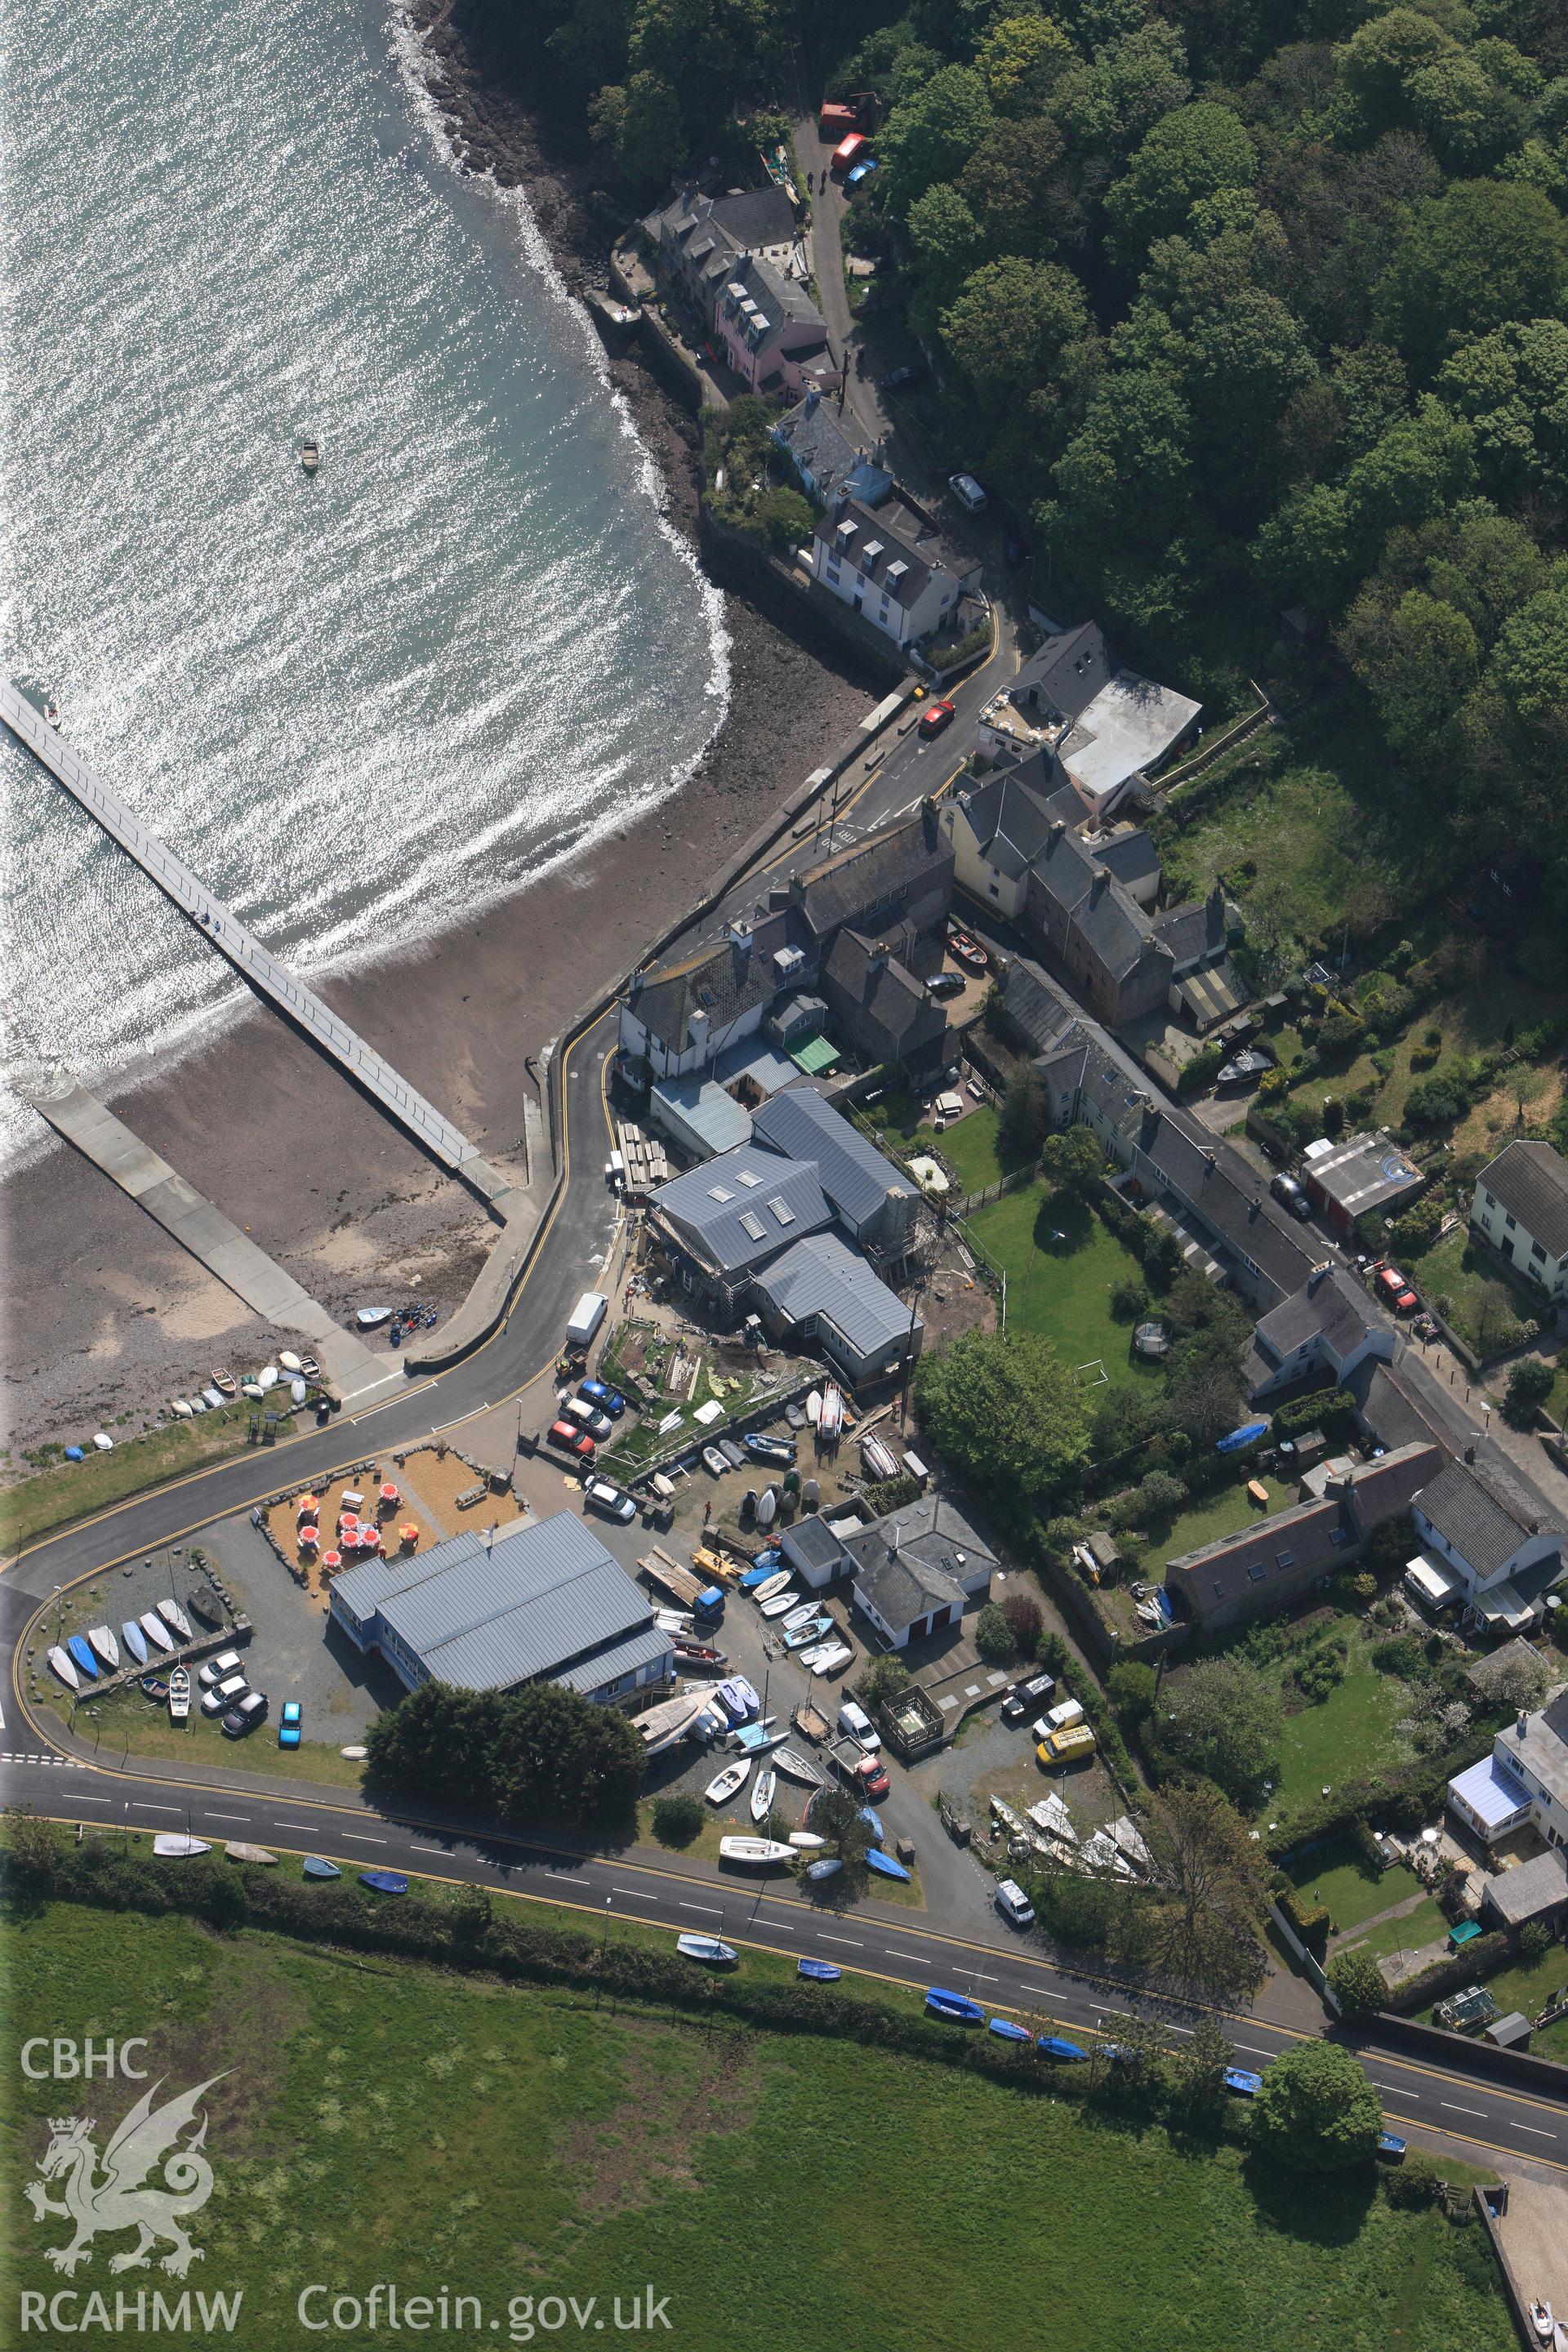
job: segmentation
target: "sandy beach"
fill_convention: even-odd
[[[731,703],[725,725],[687,787],[652,815],[607,835],[561,872],[463,926],[321,987],[321,992],[420,1089],[501,1163],[520,1164],[528,1055],[535,1055],[692,902],[766,815],[842,742],[885,687],[871,677],[829,667],[745,601],[731,594]],[[338,1316],[418,1278],[423,1295],[448,1307],[465,1294],[492,1229],[472,1203],[275,1016],[249,1011],[168,1069],[103,1088],[124,1120]],[[71,1442],[102,1426],[127,1435],[216,1365],[264,1361],[279,1341],[91,1167],[57,1146],[5,1184],[3,1209],[8,1276],[4,1362],[11,1471],[42,1441]],[[443,6],[431,9],[454,110],[472,134],[471,163],[526,190],[570,284],[591,283],[605,241],[579,207],[587,172],[541,157],[522,106],[472,60]],[[665,475],[670,519],[695,541],[697,428],[635,357],[614,362],[611,373]]]

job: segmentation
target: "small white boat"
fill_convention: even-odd
[[[807,1397],[805,1403],[805,1411],[808,1423],[815,1428],[820,1424],[823,1406],[823,1400],[821,1392],[814,1390]]]
[[[263,1369],[258,1376],[258,1384],[264,1392],[268,1391],[279,1383],[280,1376],[279,1369],[276,1365],[268,1365]]]
[[[1529,2305],[1529,2313],[1532,2330],[1537,2341],[1543,2347],[1552,2347],[1556,2324],[1550,2302],[1532,2297]]]
[[[368,1748],[364,1745],[353,1744],[340,1748],[339,1753],[343,1759],[353,1761],[364,1761],[368,1756]]]
[[[384,1307],[363,1307],[358,1311],[356,1319],[360,1328],[365,1329],[374,1328],[390,1320],[393,1309]]]
[[[120,1658],[119,1646],[114,1635],[106,1624],[88,1629],[87,1638],[93,1650],[104,1665],[111,1672],[118,1669]]]
[[[778,1504],[776,1489],[771,1486],[764,1490],[758,1502],[755,1514],[756,1523],[759,1528],[765,1528],[771,1525],[777,1512]]]
[[[56,1645],[47,1651],[47,1663],[59,1679],[74,1691],[79,1690],[80,1686],[78,1669],[63,1646]]]
[[[233,1375],[226,1371],[214,1370],[211,1375],[212,1385],[225,1396],[232,1398],[237,1391],[237,1383]]]
[[[811,1654],[813,1660],[810,1670],[814,1676],[824,1676],[837,1672],[850,1661],[854,1653],[848,1646],[840,1643],[830,1643],[820,1653]]]
[[[142,1614],[139,1622],[151,1644],[156,1649],[164,1653],[173,1652],[174,1639],[166,1624],[155,1611],[150,1610]]]
[[[262,1400],[265,1393],[258,1381],[253,1379],[247,1379],[241,1385],[241,1394],[250,1401],[258,1402]]]
[[[799,1853],[818,1853],[825,1849],[828,1842],[825,1837],[808,1831],[799,1831],[790,1833],[788,1843]]]
[[[750,1758],[727,1765],[708,1785],[704,1792],[708,1801],[716,1805],[721,1805],[736,1795],[744,1785],[751,1770]]]
[[[198,1393],[189,1400],[190,1409],[193,1415],[204,1415],[208,1409],[202,1395]]]
[[[261,1846],[243,1842],[228,1841],[226,1845],[226,1856],[233,1861],[265,1865],[276,1865],[279,1858],[276,1853]]]
[[[209,1843],[185,1833],[158,1833],[153,1840],[153,1851],[156,1855],[165,1858],[192,1858],[206,1853],[212,1850]]]
[[[794,1607],[784,1618],[784,1628],[786,1633],[796,1630],[814,1620],[818,1612],[818,1603],[814,1600]]]
[[[820,1431],[824,1438],[837,1437],[843,1425],[844,1405],[842,1392],[836,1385],[828,1384],[824,1394],[820,1420]]]
[[[187,1420],[193,1417],[193,1410],[189,1402],[184,1399],[176,1399],[173,1401],[171,1409],[175,1416],[184,1420]]]
[[[95,1449],[103,1453],[113,1450],[114,1442],[106,1432],[100,1431],[93,1435],[91,1442]]]
[[[777,1777],[774,1769],[765,1768],[760,1772],[752,1788],[749,1802],[752,1816],[759,1824],[765,1822],[773,1807],[777,1786]]]
[[[173,1598],[164,1598],[157,1603],[158,1612],[165,1623],[185,1643],[193,1639],[189,1622]]]
[[[718,1477],[724,1475],[731,1466],[724,1454],[715,1445],[705,1445],[701,1450],[701,1458],[705,1466],[713,1476]]]
[[[792,1570],[779,1570],[754,1588],[752,1598],[763,1606],[788,1588],[792,1580]]]
[[[279,1352],[279,1362],[283,1370],[290,1374],[298,1374],[302,1369],[301,1359],[290,1350],[284,1350]]]
[[[759,1836],[734,1835],[722,1838],[720,1843],[720,1853],[722,1860],[752,1866],[773,1866],[795,1860],[795,1850],[786,1843]]]
[[[786,1747],[779,1748],[773,1759],[775,1769],[788,1779],[815,1789],[820,1789],[825,1785],[823,1776],[799,1752]]]
[[[168,1706],[171,1721],[184,1723],[189,1717],[191,1685],[190,1675],[184,1666],[175,1666],[169,1675]]]
[[[297,1407],[304,1405],[307,1400],[307,1384],[303,1377],[296,1376],[289,1382],[290,1402]]]
[[[766,1618],[772,1619],[778,1618],[795,1608],[798,1601],[798,1593],[793,1590],[787,1590],[782,1593],[777,1594],[761,1604],[761,1613]]]
[[[312,436],[305,436],[300,446],[300,463],[303,470],[308,474],[312,474],[318,469],[321,460],[321,451],[319,442]]]
[[[694,1960],[710,1964],[729,1965],[736,1961],[738,1955],[734,1948],[714,1937],[688,1932],[678,1937],[677,1948],[681,1955]]]

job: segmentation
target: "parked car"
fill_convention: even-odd
[[[878,387],[883,394],[900,389],[918,380],[923,372],[917,364],[900,364],[890,371],[881,379]]]
[[[1410,1314],[1415,1311],[1419,1303],[1416,1293],[1401,1272],[1391,1266],[1385,1266],[1379,1271],[1376,1278],[1378,1293],[1384,1304],[1399,1314]]]
[[[239,1717],[247,1728],[261,1721],[268,1712],[268,1703],[266,1694],[252,1689],[237,1701],[232,1712]]]
[[[569,1421],[558,1420],[552,1423],[547,1433],[547,1443],[575,1456],[581,1462],[591,1464],[595,1457],[596,1446],[588,1433]]]
[[[988,951],[963,930],[953,928],[948,934],[948,947],[952,955],[976,971],[987,970],[989,963]]]
[[[202,1666],[199,1671],[199,1681],[205,1688],[212,1689],[241,1670],[242,1663],[239,1653],[232,1649],[223,1653]]]
[[[299,1748],[301,1738],[301,1707],[300,1702],[291,1700],[284,1703],[281,1711],[278,1735],[279,1746],[283,1748]]]
[[[846,174],[846,187],[852,190],[861,186],[879,167],[877,158],[869,157],[855,164]]]
[[[837,1717],[837,1727],[840,1732],[856,1740],[868,1754],[876,1753],[880,1748],[880,1738],[866,1711],[854,1700],[847,1700],[840,1706]]]
[[[589,1482],[585,1490],[585,1506],[623,1525],[630,1523],[637,1516],[637,1505],[632,1496],[623,1488],[607,1480],[596,1478]]]
[[[943,971],[935,974],[926,983],[928,993],[934,998],[942,999],[953,997],[962,992],[966,984],[963,974]]]
[[[746,1452],[754,1458],[785,1465],[793,1465],[796,1457],[796,1448],[795,1443],[773,1436],[753,1433],[745,1434],[742,1441]]]
[[[931,702],[922,714],[919,722],[918,733],[924,739],[931,740],[941,734],[955,719],[955,707],[951,699],[942,698]]]
[[[1012,1879],[1005,1879],[997,1883],[994,1897],[996,1906],[1009,1924],[1020,1928],[1026,1928],[1035,1923],[1037,1913],[1021,1888]]]
[[[868,141],[860,132],[852,132],[844,138],[834,150],[830,168],[836,173],[846,175],[868,152]]]
[[[1239,2095],[1250,2098],[1256,2095],[1262,2086],[1262,2077],[1258,2072],[1231,2066],[1225,2071],[1224,2081],[1226,2089]]]
[[[959,472],[949,478],[949,487],[965,508],[972,513],[979,513],[986,508],[988,501],[986,492],[973,477],[968,473]]]
[[[1002,1720],[1009,1724],[1016,1724],[1024,1719],[1033,1708],[1050,1697],[1056,1686],[1054,1678],[1047,1674],[1041,1674],[1015,1685],[1005,1697],[1000,1710]]]
[[[580,1396],[565,1398],[562,1405],[562,1417],[570,1421],[601,1443],[613,1435],[613,1424],[608,1415],[597,1410]]]
[[[626,1400],[621,1392],[596,1379],[588,1379],[580,1382],[578,1391],[580,1397],[616,1421],[623,1416],[626,1409]]]
[[[1303,1222],[1311,1215],[1310,1201],[1298,1179],[1282,1171],[1270,1180],[1270,1192],[1275,1200]]]
[[[201,1701],[202,1713],[209,1717],[220,1716],[236,1704],[248,1687],[244,1674],[235,1674],[205,1693]]]

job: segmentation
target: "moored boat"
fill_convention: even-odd
[[[79,1676],[68,1654],[63,1646],[54,1645],[47,1652],[47,1663],[58,1677],[72,1691],[79,1689]]]
[[[111,1672],[118,1670],[120,1660],[119,1647],[111,1630],[106,1624],[89,1628],[87,1638],[96,1654],[105,1667]]]

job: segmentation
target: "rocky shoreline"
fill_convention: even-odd
[[[822,659],[740,594],[726,593],[731,692],[727,719],[685,787],[649,814],[597,838],[567,868],[465,924],[375,966],[320,982],[320,992],[493,1159],[516,1161],[530,1078],[524,1066],[700,896],[709,879],[847,736],[886,687],[876,675]],[[340,1318],[366,1298],[418,1287],[448,1307],[464,1294],[492,1232],[472,1203],[274,1016],[248,1009],[176,1064],[103,1087],[129,1125]],[[128,1435],[221,1361],[261,1362],[282,1343],[112,1186],[62,1145],[13,1175],[3,1196],[8,1301],[0,1370],[7,1390],[2,1475],[25,1475],[24,1449],[81,1440],[101,1426]],[[545,140],[529,110],[504,11],[481,0],[416,0],[405,16],[423,36],[430,90],[468,167],[523,192],[569,290],[607,282],[607,236],[585,206],[596,173],[587,145]],[[662,474],[668,520],[696,551],[700,480],[699,425],[634,354],[605,360],[610,377]]]

